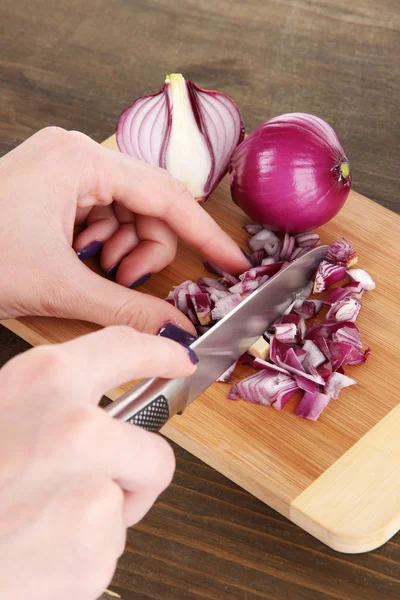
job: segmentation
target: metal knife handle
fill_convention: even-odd
[[[139,426],[149,431],[158,432],[168,420],[171,417],[178,412],[183,411],[186,405],[188,387],[186,378],[173,380],[169,380],[158,378],[154,378],[145,381],[123,395],[116,401],[107,406],[105,410],[110,416]]]

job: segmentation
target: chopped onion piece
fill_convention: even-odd
[[[315,317],[320,311],[322,307],[322,301],[318,300],[304,300],[300,306],[295,305],[294,309],[295,313],[305,318],[306,319],[310,319]]]
[[[311,366],[316,368],[325,362],[326,358],[316,344],[311,340],[306,340],[303,345],[303,350],[307,351],[307,355],[304,360],[303,365],[306,370]]]
[[[308,231],[296,235],[295,237],[296,245],[301,248],[305,248],[308,250],[319,244],[320,238],[318,234],[312,231]]]
[[[330,398],[337,399],[342,388],[350,386],[356,384],[356,381],[345,375],[337,372],[333,372],[330,376],[324,388],[324,393],[328,395]]]
[[[221,319],[242,302],[242,297],[238,294],[233,294],[220,299],[215,303],[215,306],[211,314],[212,318],[216,321]]]
[[[333,341],[344,342],[352,345],[360,349],[362,348],[362,343],[360,333],[358,329],[352,329],[347,326],[343,326],[335,332],[331,334],[331,338]]]
[[[263,249],[264,249],[269,256],[276,255],[280,248],[280,240],[273,232],[266,229],[263,229],[249,240],[249,247],[253,253],[254,252]]]
[[[321,413],[328,404],[330,400],[329,396],[325,394],[318,392],[312,393],[306,391],[296,411],[296,415],[300,417],[315,421],[317,420]]]
[[[262,264],[265,255],[265,251],[263,249],[252,253],[251,255],[251,259],[254,266],[257,266]],[[275,262],[275,260],[271,261],[274,262]]]
[[[349,296],[355,297],[359,299],[362,297],[364,291],[361,283],[357,282],[353,282],[346,284],[342,287],[338,287],[331,290],[324,298],[322,302],[325,304],[330,305],[343,299]]]
[[[371,277],[365,270],[361,269],[348,269],[347,273],[355,282],[360,282],[363,287],[365,291],[370,291],[376,287],[375,283]]]
[[[237,361],[235,361],[232,366],[228,368],[216,381],[221,382],[228,383],[231,381],[231,377],[234,371],[237,364]]]
[[[249,223],[251,224],[244,225],[244,229],[246,230],[248,234],[253,235],[257,234],[258,233],[263,230],[263,226],[256,223]]]
[[[295,238],[291,236],[287,233],[285,233],[284,240],[282,246],[282,248],[280,254],[280,260],[284,261],[286,260],[290,260],[292,254],[294,250],[295,244]]]
[[[202,326],[210,325],[212,321],[211,316],[211,303],[209,294],[200,292],[193,295],[191,297],[192,304],[199,322]]]
[[[279,323],[275,325],[275,331],[276,339],[282,342],[291,343],[296,342],[297,330],[297,326],[293,323]]]
[[[325,260],[320,263],[315,278],[314,289],[314,293],[319,293],[330,287],[330,286],[344,278],[346,274],[346,268],[342,266],[332,264]]]
[[[283,373],[289,375],[289,373],[287,370],[272,363],[257,357],[257,358],[254,359],[253,363],[253,367],[259,370],[262,369],[266,369],[272,371]]]
[[[306,378],[301,375],[296,375],[295,377],[295,381],[297,385],[300,389],[304,391],[313,393],[317,391],[318,387],[316,383]]]
[[[332,319],[338,321],[348,321],[355,322],[359,313],[361,309],[361,303],[357,299],[353,298],[346,298],[334,303],[329,310],[327,314],[327,319]]]
[[[332,263],[343,266],[348,268],[357,263],[358,258],[355,249],[343,238],[337,241],[329,247],[326,256],[326,260]]]

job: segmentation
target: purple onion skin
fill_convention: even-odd
[[[231,191],[234,202],[249,216],[257,222],[262,223],[274,230],[294,233],[309,230],[326,223],[338,213],[347,199],[351,186],[351,177],[350,170],[345,177],[340,167],[348,162],[343,148],[333,129],[321,119],[312,115],[300,113],[289,113],[274,118],[260,126],[245,139],[235,150],[230,160],[229,169],[231,180]]]

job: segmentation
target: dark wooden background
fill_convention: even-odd
[[[242,109],[248,132],[269,117],[291,111],[311,112],[327,120],[337,130],[352,164],[354,189],[399,213],[400,77],[400,6],[397,0],[168,0],[0,0],[0,156],[40,128],[52,124],[83,131],[100,142],[114,131],[117,115],[138,96],[158,90],[167,72],[181,72],[203,87],[220,89],[233,97]],[[125,600],[166,600],[244,600],[279,599],[297,600],[394,599],[400,597],[400,535],[375,552],[357,556],[336,554],[210,468],[177,447],[177,472],[174,482],[139,527],[129,531],[127,549],[120,562],[111,588]],[[7,331],[0,328],[0,365],[29,346]]]

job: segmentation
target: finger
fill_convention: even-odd
[[[78,208],[76,212],[75,219],[75,226],[80,226],[87,222],[86,221],[90,213],[93,209],[91,207],[87,207],[85,208]]]
[[[74,242],[74,248],[77,253],[88,247],[93,241],[104,243],[119,229],[119,222],[113,211],[112,205],[107,206],[95,206],[90,212],[87,218],[87,226],[76,238]]]
[[[188,318],[176,308],[164,300],[123,287],[98,275],[86,267],[76,256],[69,247],[70,258],[62,264],[57,264],[57,271],[53,276],[49,275],[49,280],[56,289],[49,289],[46,295],[46,313],[52,316],[82,320],[104,325],[128,325],[137,330],[155,334],[165,322],[170,321],[196,335],[196,330]]]
[[[103,269],[108,276],[114,277],[121,261],[125,256],[129,255],[140,242],[136,229],[135,222],[121,224],[118,229],[105,244],[102,251],[100,262]]]
[[[195,370],[193,351],[167,338],[137,332],[129,327],[115,326],[106,328],[65,343],[60,346],[64,356],[68,357],[70,363],[78,372],[86,374],[82,385],[92,403],[97,404],[101,395],[110,390],[134,379],[156,376],[167,378],[180,378],[192,374]]]
[[[136,229],[140,242],[129,255],[123,259],[117,272],[116,281],[122,285],[133,288],[143,277],[152,273],[161,271],[164,267],[171,263],[175,256],[177,247],[177,237],[168,226],[163,221],[151,217],[147,217],[139,215],[136,221]]]
[[[102,444],[97,453],[97,464],[104,465],[107,475],[117,483],[124,492],[124,504],[123,513],[126,526],[135,524],[142,519],[154,503],[157,498],[171,483],[175,469],[175,458],[171,446],[160,436],[130,424],[114,419],[104,412],[101,433]]]
[[[136,525],[147,514],[154,504],[158,496],[154,493],[145,492],[141,493],[124,491],[124,500],[123,515],[125,527],[130,527]]]
[[[207,258],[231,273],[242,272],[248,269],[248,262],[237,245],[217,224],[194,199],[184,185],[171,177],[165,170],[152,167],[143,162],[105,148],[87,138],[82,142],[82,135],[70,132],[80,140],[82,155],[86,157],[86,169],[92,176],[81,176],[78,204],[81,207],[97,203],[105,205],[109,204],[114,200],[136,214],[151,216],[164,220],[179,237],[199,251]],[[87,169],[87,160],[91,160],[91,168]]]

